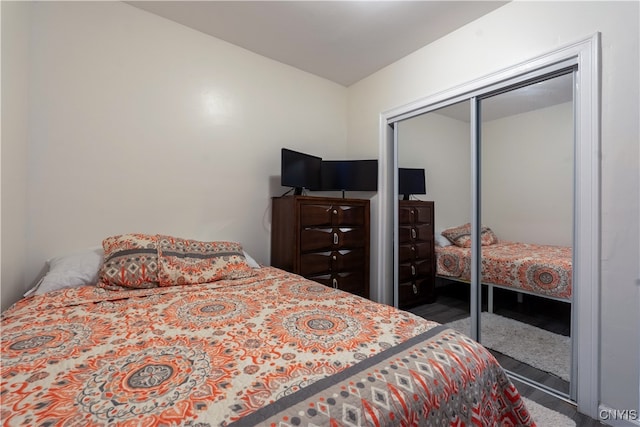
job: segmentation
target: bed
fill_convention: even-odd
[[[497,287],[519,292],[570,303],[572,296],[572,251],[570,247],[502,241],[481,246],[481,282],[488,286],[488,311],[493,313],[493,288]],[[471,248],[454,245],[436,246],[436,276],[442,278],[467,282],[471,281]]]
[[[481,345],[455,330],[400,310],[334,289],[276,268],[248,264],[239,246],[208,244],[208,249],[196,248],[199,256],[185,256],[196,246],[172,243],[162,248],[157,238],[152,244],[132,245],[125,249],[106,246],[97,286],[91,283],[32,293],[2,313],[1,417],[3,425],[155,426],[338,425],[534,425],[519,393],[491,354]],[[217,252],[217,259],[203,268],[204,251]],[[103,283],[109,276],[115,281]]]

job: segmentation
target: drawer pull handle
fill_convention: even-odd
[[[411,210],[410,211],[411,216],[412,215],[416,214],[415,213],[413,209]]]
[[[415,283],[413,284],[412,285],[413,291],[416,296],[418,293],[418,289]]]
[[[416,269],[414,265],[411,265],[411,272],[412,276],[415,276],[416,274]]]
[[[417,234],[416,229],[412,228],[411,231],[411,235],[412,239],[416,239]]]
[[[415,249],[416,251],[415,247],[416,246],[411,246],[411,251],[415,253]]]
[[[335,255],[332,256],[333,261],[336,261],[337,260],[337,256]]]
[[[335,209],[331,212],[335,215],[337,215],[337,213],[338,213],[336,209]]]
[[[332,280],[332,284],[333,288],[338,289],[338,283],[336,278],[333,278]]]
[[[335,231],[333,234],[333,241],[334,245],[337,245],[339,242],[339,238],[337,233]]]

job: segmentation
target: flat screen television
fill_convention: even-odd
[[[288,149],[282,147],[281,154],[281,185],[284,187],[290,187],[294,188],[294,194],[301,195],[303,189],[314,190],[319,190],[321,186],[321,170],[322,158]]]
[[[403,200],[409,200],[409,196],[412,194],[426,194],[425,170],[416,168],[398,168],[398,193],[403,195]]]
[[[321,169],[322,182],[321,189],[325,191],[377,191],[378,167],[378,160],[336,160],[334,161],[323,161]]]

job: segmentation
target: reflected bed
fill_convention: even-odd
[[[494,286],[565,302],[571,302],[572,292],[572,251],[570,247],[501,241],[496,243],[481,246],[481,253],[482,258],[481,267],[482,283],[490,286]],[[448,246],[436,246],[437,270],[437,277],[466,282],[471,282],[471,249],[454,245]]]

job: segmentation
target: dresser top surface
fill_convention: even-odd
[[[371,201],[368,199],[348,198],[336,197],[311,196],[290,195],[288,196],[272,197],[273,200],[284,199],[288,199],[302,202],[319,203],[334,203],[338,204],[361,203],[368,203]]]

